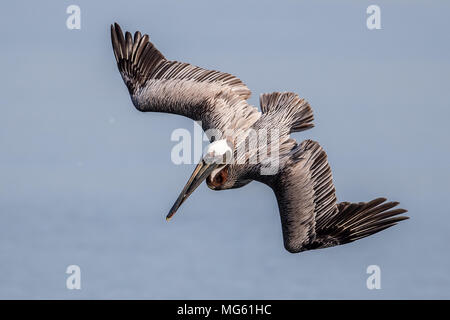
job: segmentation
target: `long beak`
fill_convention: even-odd
[[[214,169],[218,167],[218,164],[214,163],[207,163],[202,159],[197,166],[174,204],[166,217],[166,220],[169,221],[176,212],[181,205],[194,191],[211,173]]]

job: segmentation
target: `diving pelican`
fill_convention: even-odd
[[[344,244],[363,238],[395,225],[408,217],[399,215],[407,210],[395,208],[399,202],[386,202],[386,198],[378,198],[368,202],[350,203],[337,201],[330,168],[325,151],[316,141],[308,140],[298,143],[289,136],[293,132],[299,132],[313,127],[313,114],[309,102],[290,92],[262,94],[260,98],[261,112],[247,102],[251,93],[245,84],[235,76],[194,66],[190,64],[167,60],[149,40],[149,36],[138,31],[133,36],[128,32],[124,33],[116,22],[111,28],[112,46],[119,71],[128,89],[133,104],[141,112],[164,112],[178,114],[200,122],[204,131],[217,130],[224,134],[219,138],[215,135],[208,136],[211,142],[166,218],[170,220],[180,206],[204,180],[212,190],[222,190],[242,187],[252,181],[259,181],[271,187],[277,199],[281,219],[284,247],[292,253]],[[249,132],[276,129],[276,138],[266,143],[253,143]],[[277,164],[274,173],[262,172],[272,162]]]

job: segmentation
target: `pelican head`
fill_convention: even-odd
[[[206,180],[208,187],[215,190],[221,187],[227,182],[228,172],[233,155],[232,143],[226,139],[222,139],[213,142],[208,145],[203,156],[174,204],[166,218],[166,220],[170,220],[184,201],[188,198],[203,181]]]

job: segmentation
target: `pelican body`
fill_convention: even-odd
[[[347,202],[337,202],[331,171],[325,151],[316,141],[308,140],[298,143],[290,137],[291,133],[306,130],[313,127],[313,113],[308,101],[291,92],[262,94],[260,98],[261,112],[247,102],[251,92],[243,82],[234,76],[223,72],[208,70],[185,63],[167,60],[149,40],[148,35],[143,35],[138,31],[132,36],[130,32],[123,33],[118,23],[111,25],[111,39],[117,65],[135,107],[141,112],[164,112],[178,114],[200,122],[211,142],[165,219],[170,220],[182,204],[204,180],[212,190],[222,190],[242,187],[252,181],[258,181],[267,185],[274,191],[279,207],[285,249],[292,253],[344,244],[363,238],[390,227],[407,218],[401,215],[407,210],[395,208],[399,202],[387,202],[385,198],[378,198],[368,202],[351,203]]]

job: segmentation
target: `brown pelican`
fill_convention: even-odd
[[[264,94],[260,96],[261,113],[247,102],[251,92],[242,81],[230,74],[208,70],[185,63],[167,60],[149,40],[149,36],[136,32],[133,37],[129,32],[123,33],[118,23],[111,25],[112,46],[118,67],[135,107],[141,112],[164,112],[182,115],[201,122],[202,128],[207,132],[213,129],[223,133],[222,137],[210,134],[210,144],[167,216],[168,221],[188,197],[204,180],[212,190],[221,190],[241,187],[254,180],[264,183],[273,189],[277,200],[280,214],[285,248],[292,253],[344,244],[363,238],[390,227],[407,218],[399,215],[407,211],[403,209],[393,209],[399,202],[386,202],[386,198],[378,198],[368,202],[351,203],[347,202],[337,203],[331,172],[325,151],[316,141],[307,140],[299,144],[290,137],[290,133],[302,131],[313,127],[313,113],[308,102],[289,92]],[[272,129],[276,129],[276,138],[266,143],[255,143],[249,132],[270,131],[272,136]],[[276,171],[262,173],[269,163],[276,163]]]

